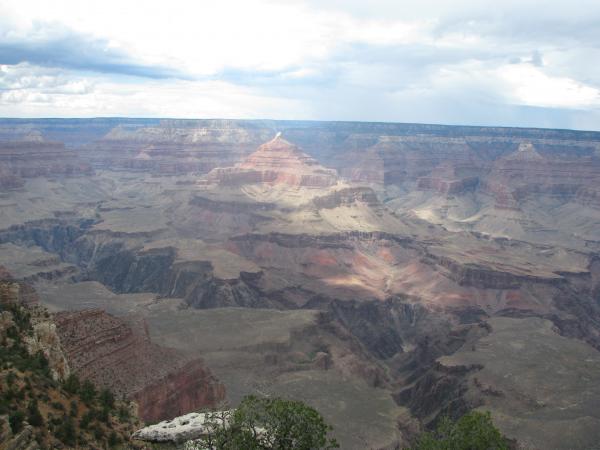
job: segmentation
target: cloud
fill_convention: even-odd
[[[0,86],[2,98],[0,113],[54,115],[138,115],[196,117],[202,116],[395,121],[565,127],[591,127],[599,129],[600,66],[589,63],[600,58],[600,3],[590,0],[553,0],[542,7],[534,0],[506,0],[502,2],[475,0],[400,2],[388,0],[259,0],[207,2],[148,0],[142,4],[127,0],[106,0],[102,2],[19,0],[5,0],[0,6]]]
[[[239,118],[276,117],[293,118],[297,115],[307,117],[306,108],[302,101],[275,97],[227,82],[215,80],[170,80],[167,84],[162,80],[146,79],[133,83],[125,83],[104,74],[82,77],[61,69],[40,67],[21,64],[14,66],[0,65],[0,117],[54,117],[59,110],[61,117],[122,116],[190,118],[207,117]]]
[[[590,106],[600,106],[600,90],[569,78],[548,76],[536,67],[526,64],[503,66],[497,70],[500,78],[506,81],[511,87],[510,94],[518,104],[552,107],[583,108]]]
[[[172,68],[135,63],[135,59],[120,49],[111,48],[108,40],[95,38],[71,31],[61,26],[44,24],[39,24],[31,33],[32,37],[13,38],[3,35],[0,41],[0,64],[11,65],[26,63],[32,65],[114,74],[128,75],[155,79],[168,78],[182,78],[183,74]]]

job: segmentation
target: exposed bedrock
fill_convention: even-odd
[[[254,152],[234,167],[218,168],[211,171],[206,178],[207,182],[212,182],[227,185],[237,185],[261,183],[274,184],[284,184],[299,187],[326,188],[333,185],[337,182],[337,175],[335,170],[324,168],[313,158],[302,152],[299,147],[285,140],[278,134],[275,138],[262,145]]]
[[[9,168],[0,166],[0,191],[20,188],[24,186],[24,180],[20,177],[14,174]]]
[[[223,280],[215,277],[212,264],[208,261],[174,262],[175,250],[168,247],[141,252],[130,250],[123,250],[115,254],[101,259],[91,265],[88,276],[105,284],[113,290],[120,293],[153,292],[163,296],[182,298],[191,306],[198,308],[205,308],[235,306],[246,307],[270,307],[274,305],[253,286],[253,281],[259,274],[241,273],[238,279]]]
[[[87,156],[95,168],[123,168],[170,175],[175,174],[193,172],[207,173],[213,168],[231,166],[253,151],[258,146],[272,137],[274,132],[272,128],[238,121],[218,120],[192,121],[178,120],[162,120],[149,123],[122,123],[109,130],[101,139],[89,144]]]
[[[0,233],[0,243],[11,242],[23,245],[37,245],[49,252],[58,254],[63,260],[78,265],[81,273],[76,275],[78,279],[89,279],[99,281],[118,293],[154,292],[162,296],[183,298],[191,306],[202,308],[230,306],[259,307],[272,307],[276,304],[259,294],[254,285],[260,274],[242,273],[235,279],[224,280],[214,277],[212,264],[208,261],[176,262],[176,249],[169,247],[141,250],[140,246],[132,246],[122,239],[96,232],[87,233],[87,222],[76,224],[52,221],[47,221],[13,228]]]
[[[0,141],[0,189],[19,188],[23,183],[23,179],[41,176],[74,175],[88,175],[93,172],[90,165],[80,159],[77,152],[65,148],[64,144],[60,142],[50,142],[44,141],[40,138],[39,140],[32,139],[12,142]]]
[[[353,205],[357,202],[367,203],[370,206],[378,206],[380,203],[374,191],[371,188],[357,187],[355,188],[346,188],[334,191],[333,193],[327,195],[316,197],[312,200],[312,204],[318,209],[331,209],[343,206]]]
[[[280,308],[311,308],[326,309],[333,299],[340,298],[347,300],[375,298],[372,289],[381,289],[381,300],[405,291],[405,284],[398,284],[395,291],[387,293],[383,290],[389,283],[380,274],[389,270],[389,278],[408,271],[415,274],[410,280],[411,284],[422,282],[425,288],[436,282],[440,287],[431,293],[442,309],[457,314],[464,323],[474,322],[492,313],[510,315],[541,314],[554,322],[564,335],[583,339],[600,349],[600,307],[598,303],[600,271],[597,262],[591,262],[590,272],[568,273],[528,274],[510,267],[495,267],[487,263],[464,262],[449,256],[437,254],[437,250],[408,237],[379,232],[347,232],[322,235],[270,233],[240,235],[230,239],[229,249],[258,264],[263,270],[251,273],[243,271],[228,280],[216,277],[211,261],[178,261],[175,248],[165,247],[143,250],[143,240],[117,238],[106,232],[90,231],[90,221],[56,221],[39,222],[12,228],[0,233],[0,243],[11,242],[22,245],[37,245],[79,267],[80,273],[72,275],[81,280],[86,279],[99,281],[118,293],[152,292],[164,296],[182,298],[188,305],[198,308],[209,308],[229,306]],[[389,354],[388,344],[398,345],[391,335],[381,337],[381,356]],[[273,269],[277,276],[287,278],[286,269],[305,278],[292,278],[284,285],[274,281]],[[343,287],[347,276],[359,276],[360,284]],[[411,295],[417,296],[415,303],[421,302],[424,291],[415,290]],[[467,301],[451,303],[458,296],[463,296]],[[489,302],[499,302],[490,311]],[[444,300],[451,290],[454,297]],[[438,289],[447,294],[437,294]]]
[[[203,364],[199,359],[193,359],[177,351],[151,343],[145,324],[139,321],[128,322],[110,315],[100,310],[85,310],[77,312],[62,312],[55,315],[57,329],[71,369],[83,379],[92,379],[96,384],[109,388],[119,395],[124,395],[138,402],[140,417],[147,421],[154,421],[206,407],[214,407],[224,398],[225,389]]]
[[[171,248],[160,248],[138,253],[128,249],[124,249],[112,255],[94,261],[89,270],[90,278],[98,280],[117,292],[125,293],[138,292],[147,292],[168,293],[165,288],[169,285],[169,270],[173,264],[175,257],[175,250]]]
[[[461,263],[449,257],[428,253],[423,259],[447,270],[445,274],[460,285],[470,286],[485,289],[511,289],[518,288],[525,283],[546,283],[554,286],[558,286],[567,282],[566,278],[558,277],[546,278],[534,275],[528,275],[498,270],[482,264],[472,263]]]
[[[216,407],[225,400],[225,386],[215,378],[201,360],[192,360],[179,369],[168,373],[163,377],[146,386],[132,396],[137,403],[142,414],[143,419],[147,422],[153,422],[166,418],[170,418],[201,409]]]
[[[446,368],[438,363],[411,385],[394,394],[394,398],[398,404],[408,407],[413,415],[428,427],[432,427],[441,416],[447,415],[456,419],[479,405],[467,399],[466,394],[468,389],[466,375],[482,367],[474,366],[470,367]]]
[[[467,396],[467,375],[480,370],[480,366],[448,368],[436,361],[442,356],[452,354],[462,347],[488,334],[490,329],[485,322],[460,325],[453,315],[439,315],[412,303],[411,299],[398,297],[381,302],[347,302],[335,301],[331,303],[327,312],[323,314],[323,323],[328,323],[331,330],[341,327],[353,340],[358,341],[365,354],[375,358],[370,364],[370,368],[386,367],[379,379],[379,385],[392,389],[394,401],[405,407],[427,427],[433,426],[440,417],[447,414],[457,418],[472,408],[479,405],[476,400]],[[406,438],[414,438],[415,430],[406,430]]]
[[[409,346],[410,340],[416,336],[418,328],[417,324],[420,325],[427,313],[420,305],[414,305],[393,299],[389,299],[384,302],[355,302],[333,301],[330,306],[331,314],[343,325],[350,330],[369,351],[373,355],[381,359],[387,359],[403,352],[405,347]]]
[[[44,220],[26,223],[25,225],[13,226],[6,230],[0,231],[0,243],[10,242],[19,244],[32,245],[37,245],[49,252],[58,254],[62,259],[69,260],[76,253],[72,247],[77,239],[85,234],[90,224],[87,220],[67,222],[56,220]]]
[[[276,209],[277,205],[275,203],[255,202],[221,201],[217,201],[199,196],[194,196],[189,202],[190,205],[197,206],[210,211],[216,212],[236,214],[245,213],[252,213],[258,211],[268,211]]]

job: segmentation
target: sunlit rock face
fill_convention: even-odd
[[[326,188],[337,183],[337,176],[334,170],[323,167],[313,158],[302,152],[298,146],[292,144],[284,139],[278,134],[274,139],[262,145],[242,162],[231,168],[215,169],[208,174],[207,179],[222,184],[238,185],[258,183],[281,184],[299,187]]]

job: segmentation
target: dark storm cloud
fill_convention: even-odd
[[[102,73],[134,76],[153,79],[176,78],[187,78],[180,72],[167,67],[153,66],[137,63],[130,57],[126,53],[110,47],[108,41],[94,38],[66,30],[45,30],[41,37],[34,39],[12,39],[0,36],[0,64],[13,65],[24,63],[40,66]]]

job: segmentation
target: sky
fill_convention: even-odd
[[[419,0],[217,0],[137,0],[0,0],[0,117],[105,117],[252,118],[402,122],[561,128],[600,130],[600,0]]]

